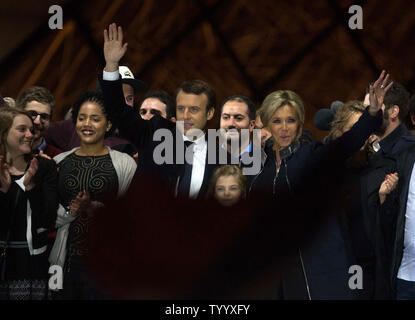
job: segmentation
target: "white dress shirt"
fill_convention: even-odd
[[[193,141],[195,145],[193,149],[193,163],[189,196],[189,198],[193,199],[197,198],[198,195],[203,182],[205,170],[206,155],[207,149],[207,144],[205,139],[205,135],[204,135]],[[119,74],[118,70],[113,72],[108,72],[104,70],[103,73],[103,80],[114,81],[119,79]],[[183,141],[191,141],[187,137],[183,135]]]
[[[112,72],[108,72],[104,70],[103,73],[103,80],[114,81],[118,80],[120,76],[118,70]]]
[[[409,281],[415,281],[415,173],[414,166],[412,170],[409,187],[407,203],[406,208],[405,218],[404,241],[404,247],[402,260],[399,269],[397,277],[404,280]]]

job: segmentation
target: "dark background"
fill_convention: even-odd
[[[413,37],[415,26],[415,2],[410,0],[390,1],[338,1],[202,0],[141,0],[100,0],[80,1],[74,0],[8,1],[0,3],[0,92],[6,96],[16,97],[22,89],[35,84],[50,88],[58,104],[53,120],[61,120],[69,106],[82,91],[95,88],[97,74],[104,68],[102,31],[113,21],[124,28],[129,49],[122,63],[129,66],[136,77],[145,81],[151,89],[164,89],[172,94],[181,82],[188,79],[199,78],[211,84],[217,92],[218,103],[228,96],[239,92],[248,96],[259,106],[266,94],[278,89],[291,89],[300,94],[306,105],[306,128],[312,129],[315,139],[325,134],[313,128],[313,114],[320,108],[327,107],[335,100],[362,99],[367,83],[375,79],[383,68],[390,72],[394,79],[406,85],[412,94],[415,90],[415,44]],[[48,9],[53,3],[63,7],[64,30],[50,30]],[[352,30],[348,28],[349,6],[359,4],[363,9],[363,30]],[[217,115],[209,127],[216,127],[218,119]],[[142,92],[135,97],[140,100]]]

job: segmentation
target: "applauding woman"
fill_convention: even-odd
[[[91,299],[102,298],[99,288],[88,273],[85,262],[85,258],[88,253],[87,238],[88,230],[95,218],[94,209],[104,205],[109,196],[115,194],[122,195],[127,189],[132,179],[136,169],[136,164],[133,158],[127,154],[112,150],[104,144],[104,139],[111,129],[111,123],[108,119],[101,94],[94,92],[86,92],[79,97],[72,109],[72,118],[75,124],[77,133],[81,140],[81,146],[70,151],[58,155],[54,159],[58,164],[59,170],[58,185],[60,204],[57,224],[60,228],[51,255],[50,261],[59,265],[64,265],[63,299]]]
[[[55,162],[44,158],[34,158],[31,151],[33,139],[33,122],[30,116],[26,112],[12,108],[5,108],[0,110],[0,247],[1,251],[0,264],[1,271],[0,286],[0,299],[46,299],[48,290],[48,265],[46,249],[46,231],[55,224],[57,207],[57,174]]]

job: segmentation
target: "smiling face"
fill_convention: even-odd
[[[9,130],[6,141],[6,149],[9,156],[14,157],[23,155],[31,153],[32,144],[34,136],[33,133],[33,123],[29,117],[25,115],[17,115],[14,119],[12,125]]]
[[[199,95],[188,93],[186,93],[182,90],[180,90],[176,98],[176,117],[177,121],[184,121],[184,134],[187,134],[189,130],[194,129],[204,130],[206,126],[207,121],[212,119],[214,113],[214,109],[212,108],[206,111],[208,100],[207,95],[203,93]]]
[[[226,130],[226,138],[228,143],[232,140],[236,139],[240,139],[241,135],[241,129],[248,129],[251,133],[255,125],[255,121],[249,119],[249,112],[247,104],[243,102],[235,101],[229,101],[224,104],[222,108],[222,112],[220,122],[220,128]]]
[[[24,109],[29,112],[32,116],[33,121],[34,125],[34,140],[36,141],[42,139],[50,125],[51,109],[50,105],[36,101],[32,101],[27,103]]]
[[[221,176],[217,179],[214,196],[218,202],[222,205],[227,207],[232,206],[241,200],[243,192],[236,176],[234,175],[230,175],[226,176]]]
[[[296,138],[298,133],[299,125],[299,121],[295,110],[292,106],[288,105],[283,105],[275,111],[270,120],[268,124],[268,127],[271,132],[273,138],[275,143],[275,147],[280,148],[284,148],[289,146]]]
[[[111,124],[104,113],[102,107],[96,103],[92,102],[86,102],[82,104],[79,110],[76,123],[76,129],[77,133],[81,139],[81,144],[103,144],[105,133],[111,128]]]

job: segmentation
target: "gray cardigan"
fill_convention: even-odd
[[[63,269],[66,255],[66,245],[70,223],[77,218],[66,214],[66,210],[60,203],[57,213],[56,227],[58,228],[57,235],[53,247],[49,256],[49,261],[51,265],[60,265]],[[118,177],[118,198],[127,191],[136,170],[137,166],[133,158],[127,154],[113,150],[107,146],[113,164]],[[60,154],[54,157],[55,162],[58,164],[69,155],[75,152],[80,147],[77,147],[69,151]],[[94,209],[104,205],[100,202],[94,201],[92,203]]]

